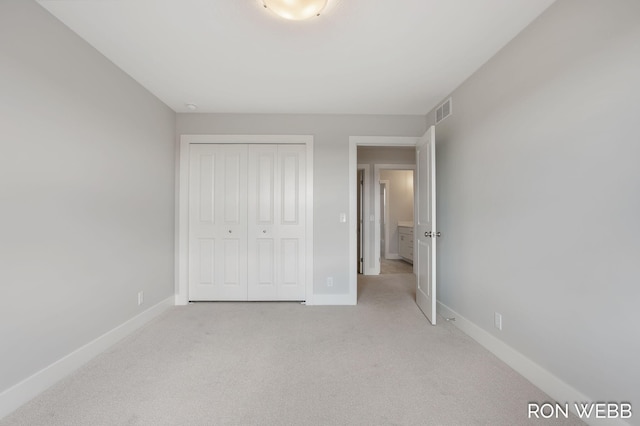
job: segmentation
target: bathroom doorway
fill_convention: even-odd
[[[413,233],[414,211],[414,173],[413,166],[383,165],[376,165],[375,170],[379,187],[378,208],[376,212],[379,217],[380,228],[377,233],[379,237],[380,265],[380,274],[413,273]]]

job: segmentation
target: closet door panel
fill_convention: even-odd
[[[281,239],[282,269],[282,286],[297,286],[299,279],[298,273],[300,268],[299,265],[299,239]]]
[[[189,300],[247,300],[247,276],[246,272],[247,248],[246,213],[247,208],[246,187],[246,146],[195,144],[190,146],[189,204]]]
[[[255,186],[257,190],[253,195],[257,201],[256,205],[257,209],[257,213],[256,224],[273,225],[274,211],[274,202],[275,168],[276,164],[275,159],[275,154],[272,147],[268,147],[256,153]]]
[[[221,295],[214,300],[247,300],[247,227],[246,223],[247,217],[247,145],[219,145],[224,153],[221,163],[222,174],[218,179],[219,186],[217,190],[220,195],[220,202],[216,206],[216,214],[221,224],[219,228],[222,241],[220,256],[216,257],[219,270],[218,281],[221,287]]]
[[[192,180],[198,189],[196,198],[199,208],[199,226],[204,226],[215,223],[215,195],[214,191],[215,185],[215,165],[217,157],[215,153],[208,153],[199,156],[199,173],[195,173]]]
[[[276,207],[277,203],[275,198],[277,158],[277,145],[253,145],[250,150],[248,162],[248,232],[249,236],[248,295],[248,300],[277,300],[277,275],[275,267],[277,240],[277,229],[275,222]]]
[[[305,300],[305,277],[304,273],[306,254],[305,250],[306,186],[306,148],[302,145],[279,145],[278,150],[278,161],[279,169],[277,185],[279,207],[276,214],[278,226],[278,248],[277,269],[279,278],[277,296],[281,300]]]
[[[257,238],[253,241],[254,245],[254,251],[249,261],[248,296],[248,300],[254,301],[265,300],[278,300],[273,298],[276,287],[276,276],[274,268],[274,247],[275,241],[270,238]]]
[[[199,256],[197,260],[197,264],[199,267],[199,275],[196,281],[201,285],[213,285],[215,282],[215,239],[207,238],[200,238],[195,241],[198,246],[196,252]]]
[[[304,197],[306,149],[301,145],[262,145],[250,147],[248,165],[249,181],[248,185],[249,203],[249,251],[250,255],[248,284],[249,300],[305,300],[304,261],[305,257],[304,246]]]
[[[296,152],[285,152],[280,155],[281,175],[281,223],[284,225],[295,225],[299,222],[300,204],[300,179],[301,179],[299,167],[300,159]]]
[[[225,146],[227,152],[224,158],[224,179],[222,183],[221,193],[224,194],[224,200],[222,212],[225,224],[241,225],[245,218],[246,204],[243,199],[245,198],[245,179],[246,167],[243,167],[245,160],[245,152],[239,150],[234,146]]]

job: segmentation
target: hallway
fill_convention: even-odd
[[[413,265],[403,260],[397,260],[387,259],[381,258],[380,274],[394,274],[413,273]]]

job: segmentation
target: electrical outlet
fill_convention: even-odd
[[[495,327],[499,330],[502,330],[502,315],[499,313],[495,312],[494,315],[494,323]]]
[[[143,304],[144,299],[144,295],[143,291],[139,291],[137,297],[138,304],[139,306]]]
[[[327,277],[326,281],[326,285],[329,287],[332,287],[333,285],[333,277]]]

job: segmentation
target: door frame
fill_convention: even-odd
[[[349,225],[348,229],[349,253],[349,265],[355,265],[357,262],[357,163],[357,146],[368,146],[415,147],[420,138],[418,137],[396,136],[349,136],[349,181],[348,185],[349,189]],[[349,304],[357,304],[357,272],[356,268],[349,268],[349,293],[347,297]]]
[[[179,150],[176,174],[176,224],[175,238],[176,242],[175,251],[175,305],[185,305],[189,303],[188,290],[188,264],[189,260],[188,239],[188,209],[189,177],[189,145],[194,144],[298,144],[306,146],[306,224],[305,234],[306,254],[305,289],[305,302],[308,306],[313,304],[313,147],[314,139],[313,135],[232,135],[207,134],[203,135],[180,135]]]
[[[362,233],[362,241],[361,254],[363,257],[363,275],[367,275],[371,274],[371,267],[373,260],[370,248],[370,241],[371,235],[367,226],[369,222],[367,219],[370,215],[370,196],[369,194],[371,186],[371,168],[369,164],[358,164],[356,174],[358,170],[363,170],[362,207],[362,212],[363,222],[361,231]],[[356,202],[356,235],[357,233],[357,200]],[[356,261],[357,259],[357,245],[356,247]],[[356,186],[357,184],[357,175],[356,177]],[[357,197],[357,189],[356,191],[356,199]],[[357,235],[356,237],[356,245],[357,243]]]
[[[387,255],[389,251],[389,232],[388,228],[389,206],[387,201],[384,205],[384,212],[381,208],[382,204],[382,189],[384,186],[385,199],[388,200],[389,198],[390,184],[390,180],[385,180],[379,179],[379,193],[380,199],[378,208],[380,216],[380,249],[381,247],[380,260],[383,256],[382,251],[382,238],[384,234],[384,258],[388,260]]]

